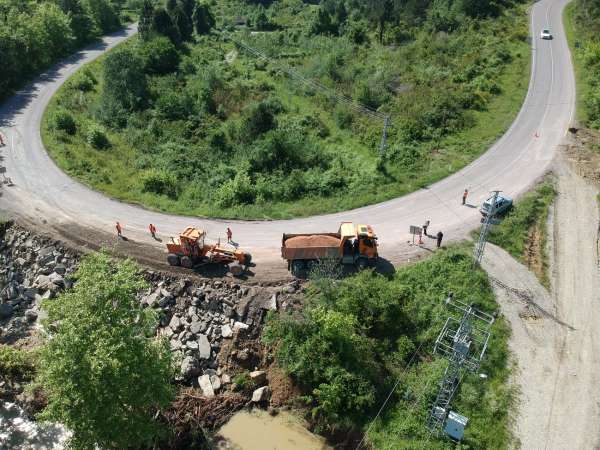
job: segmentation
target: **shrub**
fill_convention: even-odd
[[[111,145],[108,139],[103,128],[97,125],[92,125],[89,129],[87,135],[87,143],[94,148],[98,150],[106,149]]]
[[[0,343],[0,377],[4,376],[22,379],[29,379],[33,376],[34,368],[33,358],[29,352],[6,345]]]
[[[174,44],[166,37],[162,36],[158,36],[149,41],[140,43],[140,54],[143,60],[144,67],[144,71],[149,74],[156,75],[162,75],[170,73],[177,69],[180,59],[179,54]]]
[[[169,172],[153,170],[145,174],[142,179],[142,190],[145,192],[149,192],[161,195],[165,195],[172,198],[176,198],[178,193],[178,185],[177,180],[173,174]]]
[[[76,449],[107,448],[144,448],[151,445],[161,428],[152,418],[169,405],[174,396],[172,380],[175,373],[167,341],[154,338],[157,322],[155,313],[149,309],[142,309],[136,295],[148,286],[139,274],[140,268],[130,260],[116,263],[105,252],[85,257],[76,273],[77,281],[73,288],[52,301],[42,304],[48,313],[48,325],[52,330],[52,338],[47,341],[42,349],[37,381],[47,395],[48,403],[40,419],[61,422],[74,433],[68,447]]]
[[[75,121],[72,115],[68,112],[64,110],[58,110],[54,115],[52,119],[52,123],[53,127],[57,130],[62,131],[70,135],[74,135],[76,133],[77,129]]]
[[[73,79],[71,83],[72,87],[80,91],[84,92],[88,92],[92,90],[97,83],[96,78],[90,70],[86,68],[86,69],[76,75]]]
[[[334,119],[338,127],[342,129],[350,129],[353,123],[354,119],[353,114],[345,108],[339,106],[334,113]]]

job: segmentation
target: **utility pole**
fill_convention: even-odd
[[[483,223],[480,234],[478,243],[475,248],[474,253],[474,260],[473,267],[480,265],[484,252],[487,241],[488,234],[491,227],[495,218],[496,212],[496,208],[498,196],[501,191],[497,190],[493,192],[492,202]]]
[[[431,408],[427,423],[428,428],[433,435],[440,436],[445,427],[446,433],[455,440],[460,440],[468,419],[450,411],[450,404],[466,372],[477,372],[487,349],[490,336],[490,329],[495,317],[453,298],[453,294],[451,292],[446,300],[446,305],[463,314],[460,320],[449,316],[434,346],[434,352],[447,358],[449,363],[440,384],[438,394]]]
[[[384,122],[384,126],[382,136],[382,140],[380,150],[380,156],[383,157],[386,149],[387,144],[388,128],[390,125],[390,116],[386,116]]]

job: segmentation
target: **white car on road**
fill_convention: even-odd
[[[541,32],[541,39],[553,40],[553,37],[549,29],[543,29]]]

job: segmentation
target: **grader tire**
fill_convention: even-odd
[[[252,255],[250,253],[246,253],[244,259],[244,264],[246,267],[250,266],[250,265],[252,261]]]
[[[181,259],[181,266],[188,269],[192,269],[193,267],[193,262],[191,258],[187,256],[183,256]]]
[[[168,254],[167,259],[168,264],[171,266],[180,266],[181,264],[181,260],[179,256],[175,254]]]
[[[240,263],[236,261],[228,266],[231,273],[234,277],[238,277],[242,275],[244,273],[244,269]]]

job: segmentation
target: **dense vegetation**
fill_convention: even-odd
[[[69,448],[138,448],[152,444],[159,433],[159,425],[152,419],[157,411],[168,406],[175,395],[171,382],[175,374],[167,341],[155,339],[156,319],[153,311],[141,308],[135,294],[146,286],[139,273],[139,269],[131,260],[113,264],[106,253],[89,255],[82,262],[76,274],[77,281],[73,289],[44,304],[48,314],[48,326],[52,336],[41,349],[36,381],[47,397],[48,403],[40,418],[61,423],[74,432]]]
[[[472,257],[467,249],[452,248],[417,264],[399,269],[391,280],[368,271],[351,278],[335,282],[318,279],[311,288],[312,292],[302,313],[271,315],[263,337],[274,351],[277,361],[301,386],[315,422],[321,429],[345,430],[353,428],[365,430],[398,378],[400,383],[382,416],[375,423],[367,437],[373,448],[417,449],[452,449],[455,445],[447,441],[431,439],[425,423],[446,364],[443,359],[432,356],[433,344],[447,317],[453,313],[442,301],[449,292],[454,292],[455,298],[493,313],[497,307],[485,273],[472,268]],[[513,394],[506,384],[509,373],[507,339],[510,330],[504,320],[497,320],[493,327],[490,347],[481,369],[489,378],[484,382],[476,375],[466,375],[451,409],[470,417],[463,446],[474,449],[503,449],[509,446],[508,412]],[[415,360],[410,362],[417,349]]]
[[[208,4],[190,0],[161,2],[145,1],[140,14],[140,35],[82,71],[63,88],[46,114],[43,134],[47,148],[62,168],[87,183],[114,196],[172,212],[229,217],[287,217],[350,208],[400,195],[443,177],[472,160],[506,129],[521,103],[528,82],[527,18],[519,1],[386,1],[324,0],[319,4],[297,0],[262,1],[216,0]],[[392,117],[385,154],[378,154],[385,115]],[[243,47],[247,44],[267,56],[260,57]]]
[[[0,0],[0,59],[2,66],[0,73],[0,100],[7,96],[12,90],[22,85],[23,81],[29,79],[58,60],[102,35],[120,28],[120,11],[125,7],[136,7],[138,2],[134,0],[58,0]]]
[[[590,127],[600,129],[600,0],[577,0],[567,7],[568,26],[577,75],[578,107],[578,115],[580,120]]]

